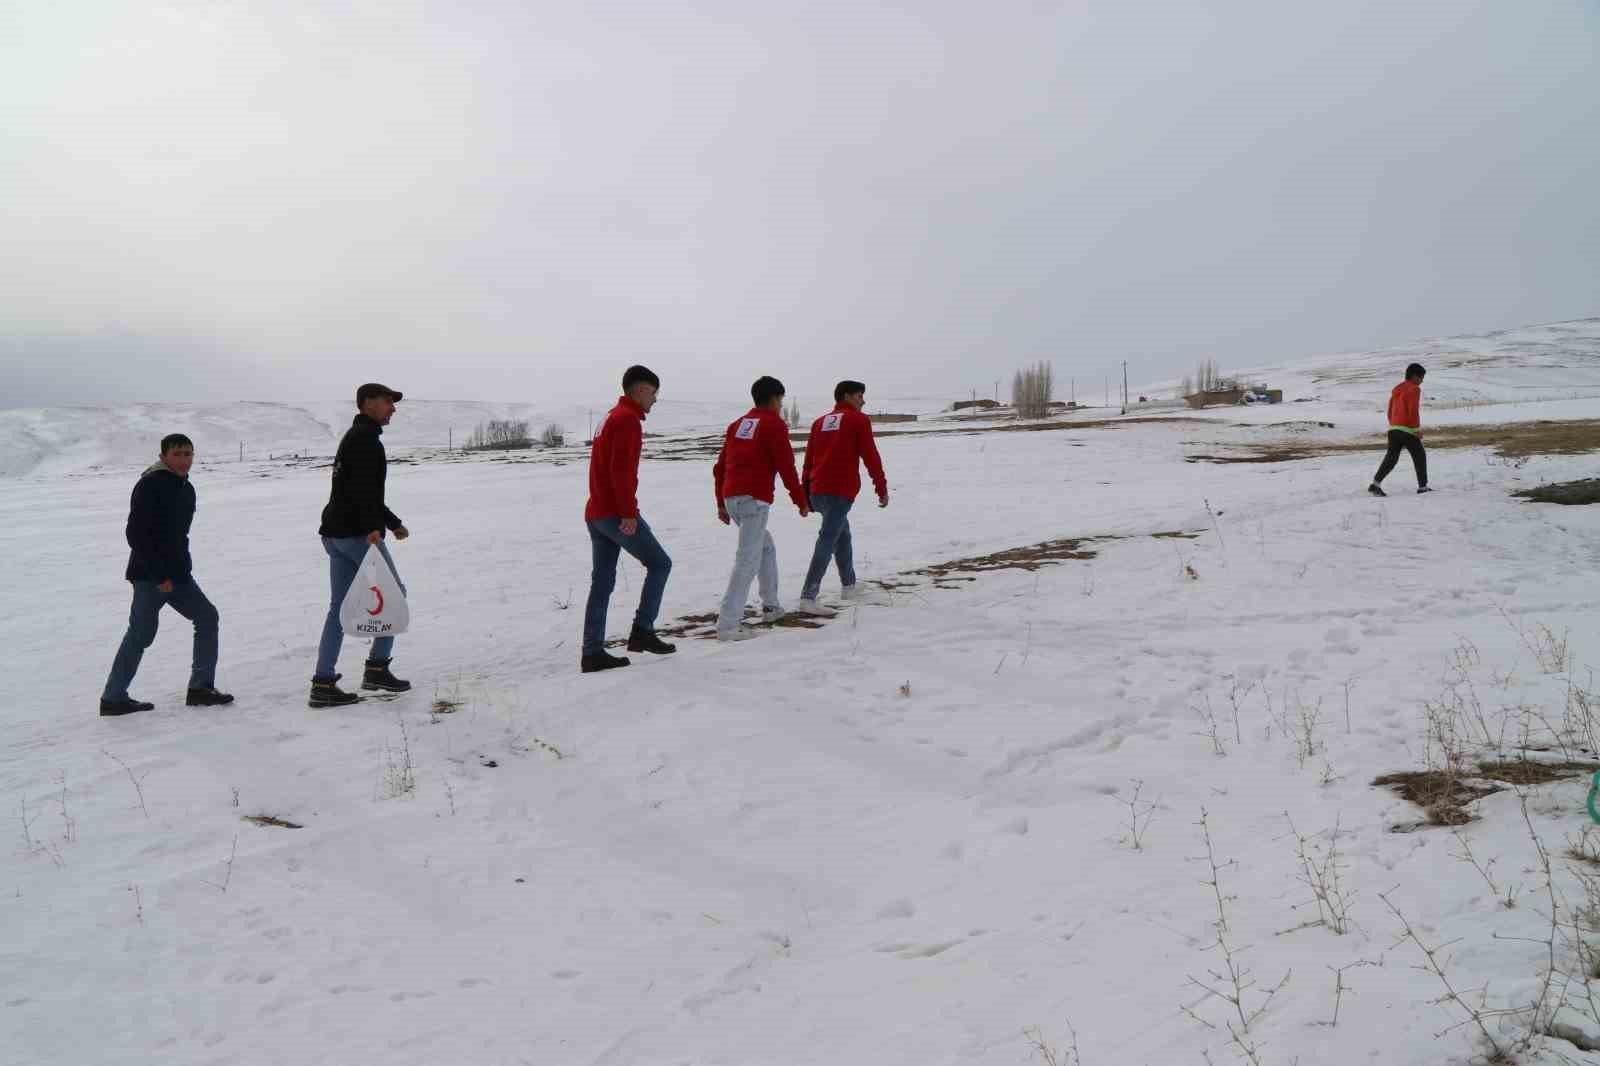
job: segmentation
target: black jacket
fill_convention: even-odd
[[[187,583],[191,579],[192,567],[188,538],[196,508],[196,494],[189,480],[158,464],[145,471],[132,491],[126,537],[131,550],[125,576],[130,581]]]
[[[358,414],[340,442],[334,463],[330,499],[322,514],[320,535],[337,538],[365,536],[376,530],[400,528],[402,521],[385,507],[386,453],[381,441],[382,426],[363,414]]]

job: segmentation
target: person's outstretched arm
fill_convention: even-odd
[[[886,507],[888,498],[888,488],[881,458],[876,445],[870,418],[863,413],[860,417],[860,435],[859,450],[881,505]]]

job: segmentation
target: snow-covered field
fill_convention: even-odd
[[[7,1063],[588,1064],[985,1064],[1055,1061],[1090,1066],[1247,1061],[1300,1066],[1469,1062],[1489,1044],[1436,978],[1379,894],[1403,912],[1465,1002],[1492,1011],[1550,1001],[1549,892],[1516,792],[1482,798],[1462,833],[1498,896],[1444,827],[1394,832],[1424,815],[1372,779],[1439,761],[1441,739],[1469,757],[1581,727],[1583,698],[1600,714],[1600,508],[1527,505],[1511,489],[1596,474],[1596,453],[1507,461],[1484,449],[1432,452],[1434,495],[1417,497],[1404,459],[1383,501],[1363,493],[1380,453],[1381,405],[1411,350],[1327,360],[1293,370],[1321,399],[1282,407],[1057,431],[885,436],[892,505],[855,510],[858,570],[895,586],[886,605],[858,607],[817,630],[779,629],[737,646],[684,638],[676,655],[589,677],[575,667],[588,564],[582,449],[515,462],[426,456],[390,467],[390,502],[414,535],[394,549],[414,613],[394,666],[418,687],[400,700],[318,712],[304,704],[326,593],[326,563],[315,535],[327,469],[268,461],[197,464],[196,575],[223,613],[222,686],[240,696],[227,710],[182,707],[188,627],[170,613],[132,691],[158,711],[102,721],[95,702],[126,616],[122,525],[141,439],[114,468],[11,478],[0,495],[0,556],[9,561],[0,636],[8,680],[0,779],[8,835],[0,862],[0,1060]],[[1425,391],[1499,403],[1489,421],[1600,417],[1600,323],[1561,349],[1504,342],[1489,365],[1437,366]],[[671,439],[648,443],[640,500],[675,563],[662,622],[715,609],[734,545],[713,514],[709,460],[666,461]],[[1558,969],[1583,969],[1571,942],[1587,904],[1566,849],[1585,832],[1585,779],[1532,786],[1525,808],[1555,867]],[[1186,464],[1187,447],[1258,440],[1287,420],[1330,420],[1341,437],[1371,436],[1373,451],[1277,464]],[[1081,536],[1080,557],[1039,567],[908,574],[931,564]],[[774,518],[786,599],[793,603],[816,527],[780,502]],[[1249,974],[1241,1011],[1201,989],[1226,973],[1202,816],[1218,863],[1224,940]],[[1322,926],[1288,820],[1339,882]],[[628,560],[612,607],[611,633],[625,633],[641,574]],[[1527,1011],[1483,1017],[1489,1037],[1512,1050],[1529,1023]],[[1543,1040],[1518,1062],[1600,1061],[1568,1041]],[[1483,408],[1425,409],[1426,424],[1485,420]],[[246,815],[273,815],[303,828],[258,827]],[[358,673],[362,648],[347,642],[343,670]]]

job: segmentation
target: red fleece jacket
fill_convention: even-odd
[[[1393,389],[1388,409],[1389,425],[1394,428],[1420,429],[1420,407],[1421,385],[1408,379],[1402,382]]]
[[[864,461],[877,494],[881,497],[887,494],[887,485],[880,456],[875,444],[870,418],[847,404],[841,403],[812,424],[804,459],[802,481],[808,493],[855,499],[861,488],[859,464]]]
[[[589,496],[585,512],[585,521],[613,517],[626,519],[638,517],[637,491],[639,462],[642,448],[642,422],[646,413],[630,398],[624,395],[597,428],[592,442],[589,475]]]
[[[781,476],[795,506],[805,509],[807,505],[797,473],[787,425],[777,413],[765,408],[754,408],[730,425],[713,472],[717,504],[720,510],[727,497],[748,496],[770,503],[774,500],[774,477]]]

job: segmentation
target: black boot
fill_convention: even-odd
[[[1387,494],[1377,482],[1372,482],[1369,486],[1368,491],[1371,495],[1382,497],[1386,496]]]
[[[647,653],[661,655],[675,653],[676,647],[661,640],[654,631],[649,631],[635,628],[631,631],[626,650],[633,653]]]
[[[155,704],[135,700],[130,697],[125,697],[119,700],[100,700],[100,716],[117,716],[153,710]]]
[[[341,690],[337,684],[341,676],[336,674],[331,678],[312,678],[309,706],[313,708],[343,706],[358,703],[362,699],[358,694]]]
[[[1430,493],[1434,490],[1425,484],[1416,489],[1418,494]]]
[[[603,650],[597,653],[583,655],[580,662],[581,672],[588,673],[629,666],[631,662],[625,657],[613,656]]]
[[[224,693],[211,686],[198,688],[192,687],[187,690],[186,705],[191,706],[218,706],[230,704],[235,700],[231,694]]]
[[[361,689],[366,690],[378,690],[390,692],[405,692],[411,688],[410,682],[395,677],[389,670],[389,665],[392,659],[370,659],[366,662]]]

